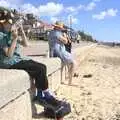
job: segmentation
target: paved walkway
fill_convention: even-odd
[[[48,55],[48,51],[49,47],[48,46],[48,42],[40,41],[32,41],[31,43],[30,41],[30,46],[25,48],[23,48],[23,54],[26,55],[33,56],[37,56],[46,57]],[[73,48],[72,46],[73,49],[80,47],[81,47],[92,44],[93,43],[86,42],[82,42],[82,40],[79,44],[75,43],[72,44]]]

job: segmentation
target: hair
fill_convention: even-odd
[[[12,23],[14,16],[13,12],[10,10],[6,8],[2,7],[0,7],[0,23],[8,22],[12,24]]]
[[[4,32],[5,30],[4,26],[1,22],[0,24],[0,32]]]

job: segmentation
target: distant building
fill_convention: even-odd
[[[48,22],[45,22],[39,19],[31,13],[27,14],[20,13],[16,11],[15,10],[16,15],[15,16],[15,21],[19,20],[20,18],[21,20],[21,16],[22,16],[24,20],[23,25],[24,30],[27,36],[27,37],[31,38],[40,39],[44,39],[45,38],[46,40],[47,31],[51,31],[49,30],[53,29],[52,25],[47,23]]]

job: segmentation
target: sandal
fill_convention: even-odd
[[[78,73],[74,73],[73,76],[74,77],[78,77],[80,75]]]

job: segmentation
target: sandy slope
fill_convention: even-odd
[[[69,115],[65,117],[65,120],[120,120],[120,48],[114,48],[102,46],[98,46],[90,53],[89,54],[85,61],[82,62],[78,68],[79,74],[80,74],[78,78],[74,78],[73,81],[74,86],[69,86],[66,84],[61,85],[61,86],[58,92],[57,90],[57,94],[60,98],[64,98],[71,103],[72,111]],[[48,119],[42,118],[38,120],[46,120]],[[64,82],[67,83],[67,80]]]

